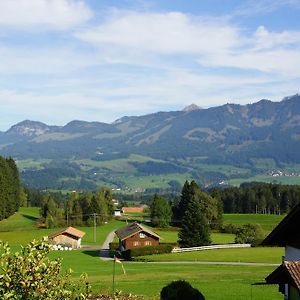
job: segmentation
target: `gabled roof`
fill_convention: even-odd
[[[275,228],[265,239],[262,243],[263,246],[284,246],[289,245],[297,247],[295,248],[300,248],[300,238],[299,234],[300,222],[300,202]]]
[[[296,261],[297,262],[285,262],[282,264],[269,275],[265,279],[267,283],[272,284],[290,284],[297,288],[299,291],[300,289],[300,262]]]
[[[75,237],[76,238],[82,238],[85,234],[85,232],[79,230],[73,227],[66,227],[68,228],[59,231],[48,236],[48,238],[52,239],[53,238],[59,235],[63,234],[67,234]]]
[[[117,236],[120,240],[124,240],[140,232],[144,232],[149,234],[149,235],[154,237],[158,239],[160,238],[160,236],[154,232],[149,229],[138,223],[133,223],[129,225],[121,228],[115,231],[115,232]]]

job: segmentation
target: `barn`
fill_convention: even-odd
[[[119,248],[121,251],[140,247],[151,246],[157,246],[159,243],[160,236],[154,232],[149,229],[138,223],[133,223],[129,225],[121,228],[115,231],[115,233],[119,239]]]
[[[85,234],[85,232],[79,230],[73,227],[66,227],[68,228],[59,231],[48,236],[49,241],[53,244],[56,245],[61,245],[71,247],[72,249],[76,249],[81,248],[81,242],[82,238]]]

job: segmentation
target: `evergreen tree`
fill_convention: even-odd
[[[45,219],[45,225],[47,228],[51,228],[56,227],[65,223],[64,221],[63,214],[63,210],[59,208],[57,204],[51,196],[50,194],[46,194],[43,198],[43,203],[41,208],[40,211],[41,216]]]
[[[177,214],[175,217],[179,223],[181,222],[185,214],[185,212],[187,209],[189,203],[196,192],[199,188],[196,182],[194,180],[190,183],[187,181],[185,182],[183,187],[182,190],[180,201],[178,205]]]
[[[13,159],[11,158],[6,159],[0,156],[0,200],[1,198],[0,205],[0,220],[8,217],[14,213],[18,210],[21,204],[21,198],[22,194],[21,187],[18,170],[16,165]]]
[[[151,221],[154,226],[159,227],[165,227],[169,226],[171,220],[172,214],[171,206],[170,205],[168,201],[167,201],[162,197],[156,194],[155,194],[150,208],[151,212]]]
[[[181,230],[179,232],[179,245],[182,247],[193,247],[207,245],[211,244],[210,234],[210,230],[208,222],[200,203],[196,198],[192,198],[188,206],[183,219],[182,224]]]

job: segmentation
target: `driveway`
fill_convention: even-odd
[[[99,255],[101,260],[106,261],[114,260],[110,257],[109,256],[109,245],[113,240],[115,235],[114,231],[110,232],[107,237],[102,246],[101,247]]]

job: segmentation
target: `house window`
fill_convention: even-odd
[[[145,238],[147,236],[145,234],[141,232],[140,234],[139,232],[139,237],[141,238]]]
[[[151,244],[151,241],[145,241],[144,245],[147,246],[151,246],[152,242]]]
[[[135,247],[140,245],[140,242],[138,241],[134,241],[133,243],[133,247],[134,245]]]

